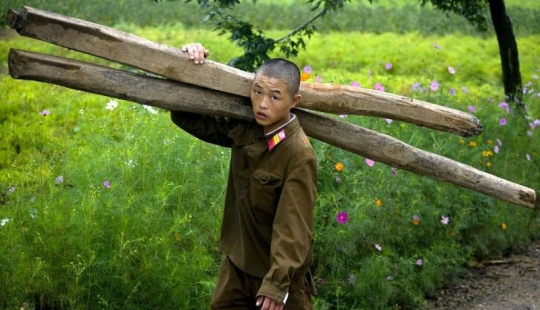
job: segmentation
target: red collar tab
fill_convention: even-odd
[[[282,129],[276,134],[268,141],[268,145],[269,151],[272,151],[279,143],[287,138],[286,134],[285,129]]]

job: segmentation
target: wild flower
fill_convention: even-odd
[[[335,177],[335,182],[337,183],[341,183],[341,181],[342,181],[340,177]]]
[[[352,87],[361,87],[360,83],[355,81],[352,81],[351,84]]]
[[[8,218],[2,218],[4,219],[0,220],[0,226],[4,226],[11,220]]]
[[[145,105],[143,105],[143,109],[144,108],[149,112],[152,114],[156,114],[159,112],[151,106]]]
[[[457,72],[455,70],[452,66],[448,66],[448,72],[453,75]]]
[[[441,45],[440,47],[436,42],[433,42],[433,47],[436,49],[441,49]]]
[[[530,154],[526,154],[526,157],[528,161],[532,161],[531,160]]]
[[[390,275],[386,277],[387,282],[388,281],[392,281],[394,278],[394,277]]]
[[[487,163],[486,161],[486,167],[489,168],[493,165],[492,164],[489,160]]]
[[[55,178],[55,182],[56,184],[60,184],[63,183],[64,179],[65,178],[61,175],[60,175]]]
[[[378,199],[375,199],[375,203],[377,207],[380,207],[382,204],[382,200],[380,198],[376,198]]]
[[[502,102],[497,105],[501,108],[505,109],[507,114],[508,112],[509,114],[509,106],[507,102]]]
[[[389,124],[390,124],[394,121],[392,119],[386,118],[385,117],[385,121]]]
[[[493,156],[493,153],[489,150],[485,150],[482,152],[482,156],[484,157],[488,157]]]
[[[339,115],[339,117],[343,119],[347,118],[347,115],[343,114]]]
[[[113,110],[118,107],[118,102],[116,100],[112,99],[110,100],[109,100],[106,104],[105,108],[112,111]]]
[[[111,186],[109,181],[107,180],[103,182],[103,186],[107,189],[109,189]]]
[[[47,116],[50,115],[51,112],[49,110],[45,109],[45,110],[39,112],[39,114],[43,116]]]
[[[382,246],[378,245],[380,244],[375,244],[374,246],[379,252],[382,251]]]
[[[423,265],[423,260],[422,259],[418,259],[416,262],[416,265],[421,266]]]
[[[8,188],[7,193],[7,194],[11,194],[15,192],[16,188],[16,186],[12,186]]]
[[[499,146],[502,146],[502,141],[499,139],[497,139],[497,142]]]
[[[477,147],[477,142],[475,141],[470,141],[469,144],[469,146],[474,148]]]
[[[533,79],[538,79],[538,75],[535,74],[533,75],[532,76]]]
[[[312,72],[312,67],[309,65],[307,65],[303,67],[303,71],[309,74],[313,73]]]
[[[383,92],[385,91],[384,86],[380,83],[376,83],[374,86],[374,90]]]
[[[456,95],[456,90],[454,88],[450,88],[449,91],[449,95],[454,96]]]
[[[366,157],[365,162],[369,167],[373,167],[375,163],[375,161],[371,159],[367,158]]]
[[[346,224],[348,220],[348,215],[345,211],[341,211],[337,213],[336,218],[337,222],[342,225]]]
[[[499,147],[500,146],[496,145],[494,147],[494,153],[499,153]]]
[[[338,172],[339,172],[343,171],[344,167],[343,163],[339,162],[338,162],[334,165],[334,169]]]
[[[506,118],[501,118],[499,121],[500,126],[504,126],[508,123],[507,122]]]
[[[438,81],[435,80],[430,83],[430,88],[432,91],[436,91],[438,90],[440,85],[439,85]]]
[[[414,226],[418,226],[420,222],[420,218],[419,216],[415,214],[412,218],[413,218],[412,222]]]
[[[417,91],[420,90],[421,86],[421,84],[417,82],[413,83],[413,84],[411,88],[413,91]]]
[[[476,112],[476,108],[472,105],[469,105],[468,109],[470,113],[474,113]]]
[[[468,91],[467,87],[463,86],[462,85],[461,89],[463,92],[463,93],[467,94],[468,92]]]
[[[315,79],[315,82],[318,83],[322,83],[323,81],[322,77],[321,76],[317,76]]]
[[[311,76],[311,74],[307,72],[303,71],[305,72],[301,72],[301,76],[300,77],[301,81],[305,81],[309,79]]]
[[[441,223],[444,225],[447,225],[449,222],[449,217],[442,215],[441,219]]]
[[[79,111],[80,116],[81,115],[84,115],[84,108],[81,108]]]
[[[394,176],[398,175],[397,174],[397,169],[395,168],[391,168],[391,174]]]
[[[392,63],[389,62],[385,64],[385,69],[387,70],[391,70],[393,66]]]
[[[460,139],[459,141],[459,145],[460,144],[464,145],[465,144],[465,140],[464,139]]]
[[[501,225],[501,229],[504,230],[508,229],[507,228],[507,224],[503,222]]]
[[[350,275],[349,273],[349,276],[348,281],[349,285],[354,285],[356,281],[357,278],[356,275],[355,275],[351,273]]]

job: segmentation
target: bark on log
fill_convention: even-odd
[[[196,65],[178,49],[150,41],[143,38],[108,27],[78,19],[73,18],[24,6],[20,13],[10,9],[6,22],[21,35],[41,40],[120,63],[166,77],[174,80],[241,96],[248,97],[253,79],[253,74],[208,60],[203,66]],[[480,134],[484,128],[479,120],[468,113],[418,100],[392,94],[356,87],[341,85],[310,83],[302,82],[300,91],[303,96],[300,107],[323,112],[338,114],[354,114],[381,117],[408,122],[419,126],[448,132],[467,137]]]
[[[252,119],[251,107],[245,104],[245,97],[214,91],[183,83],[130,73],[110,68],[52,56],[16,50],[11,50],[8,58],[10,75],[14,78],[32,80],[55,84],[75,89],[132,101],[172,110],[179,110],[247,119]],[[414,147],[392,137],[381,133],[300,109],[294,109],[304,129],[309,136],[359,155],[402,169],[467,188],[510,203],[530,208],[539,207],[535,191],[439,155],[433,154]]]

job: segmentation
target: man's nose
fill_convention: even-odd
[[[262,109],[267,109],[268,107],[268,98],[265,97],[261,98],[261,99],[259,103],[259,107]]]

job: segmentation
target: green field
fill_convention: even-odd
[[[26,305],[63,309],[207,309],[217,274],[221,254],[217,248],[229,155],[228,150],[196,140],[173,125],[166,111],[119,100],[116,108],[110,98],[31,81],[14,80],[8,75],[7,56],[10,48],[30,50],[119,67],[123,66],[22,37],[4,28],[0,42],[0,268],[0,309],[16,309]],[[321,21],[320,30],[293,61],[301,68],[312,66],[311,82],[351,85],[353,81],[372,90],[377,83],[389,92],[472,113],[484,124],[484,133],[467,139],[397,121],[389,122],[379,118],[348,115],[343,120],[385,133],[413,146],[446,157],[536,190],[540,189],[540,62],[540,5],[536,0],[506,1],[517,33],[528,120],[505,109],[498,46],[491,30],[481,34],[461,20],[418,5],[413,1],[386,0],[370,5],[367,1],[354,3],[341,14]],[[312,139],[319,162],[319,195],[316,208],[316,257],[313,271],[317,281],[316,309],[423,309],[426,299],[441,287],[451,284],[470,261],[506,255],[540,237],[538,212],[376,162],[371,168],[365,158]],[[194,5],[177,2],[157,4],[133,0],[93,2],[60,1],[53,4],[37,1],[9,1],[0,7],[19,7],[24,3],[105,24],[175,48],[187,42],[200,41],[211,51],[210,60],[226,63],[243,51],[200,20],[204,15]],[[308,16],[309,10],[289,0],[242,5],[238,12],[259,23],[271,38],[283,36],[295,21],[292,16]],[[335,220],[337,212],[347,212],[349,221],[342,225]],[[429,89],[432,82],[438,81],[438,90]],[[342,163],[344,170],[336,171],[336,163]]]

